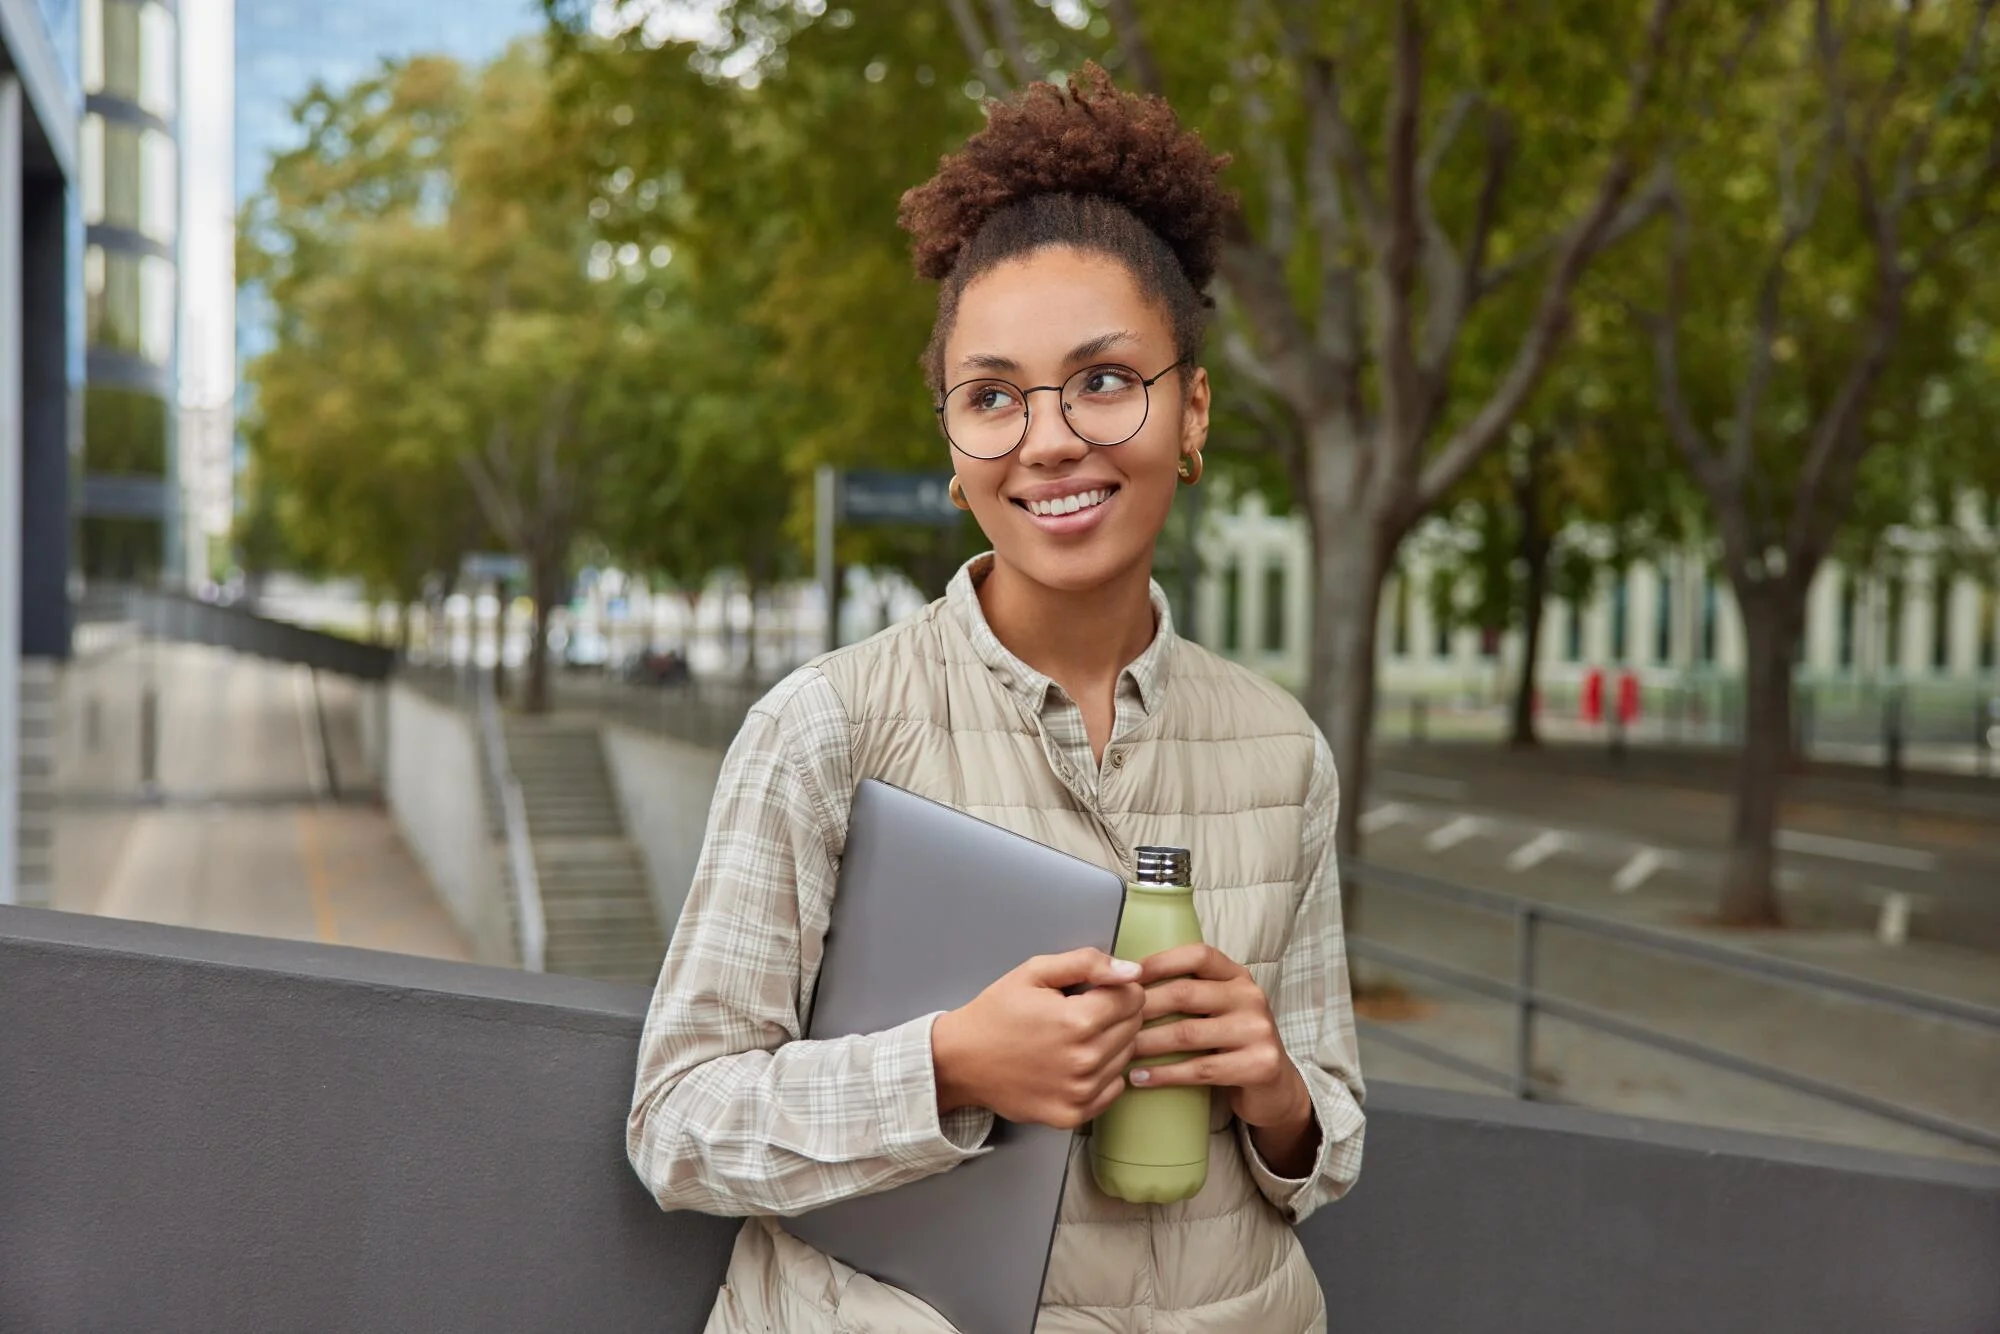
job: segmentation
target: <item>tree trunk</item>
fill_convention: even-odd
[[[1513,704],[1509,745],[1514,748],[1533,748],[1539,746],[1535,705],[1538,686],[1538,660],[1547,590],[1548,543],[1544,540],[1531,549],[1524,541],[1524,554],[1528,561],[1523,612],[1525,618],[1521,660]]]
[[[1734,826],[1718,918],[1726,926],[1779,926],[1783,920],[1775,882],[1775,840],[1783,780],[1791,745],[1791,704],[1795,631],[1804,614],[1804,585],[1789,579],[1768,583],[1735,582],[1745,630],[1746,673],[1742,752],[1739,762]]]
[[[1513,490],[1520,528],[1519,555],[1527,569],[1523,597],[1523,650],[1513,703],[1509,746],[1519,749],[1539,747],[1535,703],[1538,684],[1539,650],[1544,618],[1552,542],[1542,518],[1542,466],[1546,444],[1539,434],[1528,441],[1522,468],[1513,474]]]
[[[1359,814],[1367,783],[1368,753],[1374,710],[1377,628],[1381,583],[1387,568],[1388,543],[1379,535],[1379,521],[1361,511],[1347,510],[1314,515],[1314,572],[1308,707],[1330,744],[1336,761],[1341,796],[1336,827],[1336,848],[1343,861],[1359,853]],[[1343,877],[1342,898],[1347,931],[1354,932],[1358,918],[1358,887],[1354,880]]]
[[[743,681],[747,684],[754,684],[758,678],[758,605],[760,593],[760,581],[753,576],[748,582],[746,593],[749,610],[749,619],[746,635],[746,656],[742,676]]]
[[[525,711],[533,715],[543,715],[551,711],[550,664],[548,641],[549,622],[559,591],[561,559],[541,552],[530,554],[530,564],[534,606],[532,637],[528,655],[528,674]]]

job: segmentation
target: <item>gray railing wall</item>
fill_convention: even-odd
[[[623,1131],[645,988],[21,909],[0,909],[0,1330],[698,1331],[719,1280],[734,1223],[656,1209],[625,1163]],[[1448,1330],[1456,1334],[1681,1334],[1691,1329],[1789,1334],[1990,1334],[2000,1323],[2000,1170],[1640,1121],[1506,1100],[1388,1086],[1373,1090],[1364,1178],[1351,1196],[1312,1219],[1301,1234],[1328,1293],[1334,1331]]]
[[[258,616],[241,608],[210,603],[175,592],[140,589],[99,590],[77,608],[80,623],[129,622],[145,635],[160,639],[226,649],[373,681],[385,680],[396,663],[394,650]]]

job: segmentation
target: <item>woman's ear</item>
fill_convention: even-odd
[[[1211,385],[1205,368],[1197,365],[1191,368],[1188,374],[1188,388],[1183,407],[1181,453],[1185,455],[1204,448],[1209,431],[1211,400]]]

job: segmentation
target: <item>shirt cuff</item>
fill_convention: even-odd
[[[1313,1189],[1327,1173],[1334,1156],[1363,1124],[1363,1115],[1351,1096],[1336,1096],[1334,1086],[1344,1093],[1346,1088],[1323,1071],[1308,1067],[1294,1060],[1311,1098],[1318,1141],[1316,1160],[1312,1170],[1302,1178],[1287,1178],[1273,1171],[1258,1152],[1248,1126],[1239,1121],[1236,1128],[1243,1153],[1254,1182],[1266,1199],[1292,1223],[1298,1223],[1309,1211]]]
[[[931,1031],[937,1015],[932,1013],[876,1035],[872,1066],[880,1141],[884,1155],[906,1166],[939,1171],[988,1152],[986,1141],[993,1127],[994,1114],[985,1108],[962,1108],[940,1118],[932,1053]]]

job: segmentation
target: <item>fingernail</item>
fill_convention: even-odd
[[[1140,975],[1142,970],[1139,963],[1127,960],[1114,960],[1111,966],[1110,973],[1116,978],[1123,980],[1135,979]]]
[[[1144,1085],[1150,1081],[1150,1071],[1142,1068],[1133,1070],[1129,1077],[1131,1083],[1135,1085]]]

